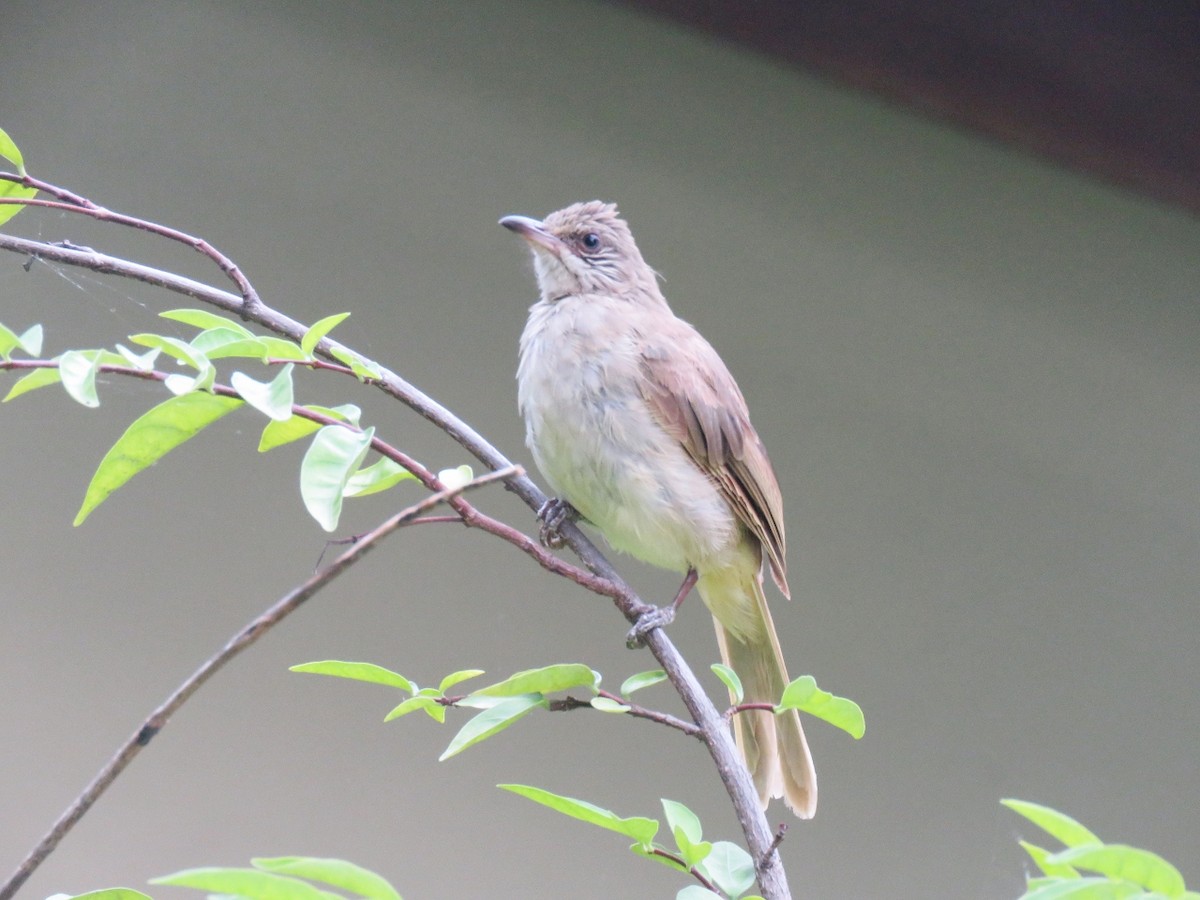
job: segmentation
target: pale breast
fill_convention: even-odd
[[[626,310],[619,299],[575,297],[534,306],[522,338],[518,375],[520,407],[526,423],[526,440],[538,465],[557,495],[566,499],[603,532],[611,545],[655,565],[681,572],[719,554],[740,538],[735,516],[717,488],[655,420],[638,389],[639,335],[624,325]]]

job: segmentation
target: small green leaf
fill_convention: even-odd
[[[711,852],[712,845],[702,840],[702,828],[698,817],[686,806],[675,801],[661,799],[666,817],[667,825],[674,837],[681,855],[688,866],[695,866],[704,860]]]
[[[1056,878],[1080,878],[1079,872],[1068,865],[1050,863],[1049,858],[1052,852],[1038,846],[1022,840],[1017,843],[1028,853],[1034,863],[1044,875]]]
[[[444,677],[440,683],[438,690],[442,693],[457,684],[484,674],[484,670],[472,669],[467,669],[454,672]]]
[[[857,740],[865,734],[865,721],[860,707],[851,700],[833,695],[818,688],[813,676],[801,676],[789,684],[785,690],[779,705],[775,707],[776,713],[795,708],[821,719],[845,731]]]
[[[1013,799],[1006,799],[999,801],[1005,806],[1032,822],[1068,847],[1090,844],[1097,845],[1102,843],[1098,837],[1080,823],[1068,816],[1049,807],[1030,802]]]
[[[149,896],[139,891],[132,889],[120,887],[114,888],[95,890],[72,896],[70,900],[152,900]]]
[[[279,857],[275,858],[255,858],[250,861],[255,868],[279,874],[295,876],[326,884],[372,900],[401,900],[400,896],[391,884],[381,876],[367,869],[341,859],[306,857]]]
[[[210,424],[242,405],[242,400],[205,393],[191,393],[165,400],[134,421],[103,458],[87,489],[84,501],[74,521],[76,527],[114,491],[136,474],[159,460],[173,449],[193,437]]]
[[[178,339],[161,335],[144,333],[129,336],[129,340],[136,344],[161,350],[165,354],[200,372],[210,367],[207,357],[201,351]]]
[[[391,710],[385,717],[384,721],[388,722],[417,710],[422,710],[439,722],[444,722],[445,716],[445,705],[439,702],[439,697],[420,695],[406,700]]]
[[[1026,887],[1030,888],[1019,900],[1132,900],[1136,898],[1143,900],[1162,900],[1158,896],[1144,893],[1135,885],[1125,882],[1115,882],[1105,878],[1082,878],[1080,879],[1031,879]]]
[[[697,842],[702,839],[702,826],[697,816],[687,807],[681,803],[663,798],[661,802],[663,807],[668,828],[674,833],[677,829],[682,829],[690,841]]]
[[[216,369],[205,359],[203,363],[203,367],[193,378],[179,373],[169,375],[164,381],[165,387],[172,393],[178,396],[197,391],[207,391],[211,389],[215,381]]]
[[[57,383],[61,380],[59,369],[55,367],[46,367],[31,370],[12,385],[7,395],[3,398],[3,402],[7,402],[33,390]]]
[[[420,695],[407,699],[390,711],[385,717],[384,721],[388,722],[417,710],[422,710],[440,723],[444,723],[446,706],[439,701],[440,697]]]
[[[545,699],[539,694],[527,694],[512,697],[497,705],[476,715],[466,723],[454,737],[447,748],[440,756],[438,761],[443,761],[484,740],[489,738],[513,725],[536,707],[545,705]]]
[[[340,362],[349,367],[360,381],[365,381],[369,379],[379,379],[382,375],[382,371],[377,364],[342,348],[336,348],[331,351],[331,355]]]
[[[372,663],[327,660],[302,664],[290,667],[288,671],[324,675],[386,685],[411,693],[415,690],[414,685],[406,678],[400,674]]]
[[[268,354],[265,344],[257,337],[247,337],[238,332],[228,328],[215,328],[203,331],[191,340],[191,346],[211,360],[222,358],[238,357],[265,360]]]
[[[329,894],[299,879],[248,868],[220,868],[212,867],[186,870],[150,880],[150,884],[157,884],[189,887],[223,895],[232,895],[253,900],[332,900]]]
[[[310,357],[302,351],[296,343],[292,341],[268,335],[256,338],[266,349],[268,358],[298,361],[309,361]]]
[[[348,497],[353,496],[359,497],[384,491],[403,481],[414,480],[416,476],[389,458],[383,457],[374,464],[358,471],[349,479],[344,495]]]
[[[621,714],[627,713],[631,710],[629,706],[620,702],[604,696],[595,696],[589,701],[590,705],[595,709],[602,712]]]
[[[1112,879],[1123,880],[1135,883],[1149,891],[1173,898],[1181,895],[1186,889],[1183,877],[1175,867],[1160,856],[1149,851],[1120,844],[1098,845],[1078,845],[1051,855],[1048,861],[1098,873]]]
[[[661,669],[657,669],[635,674],[627,678],[622,684],[619,690],[620,695],[627,697],[634,692],[665,681],[667,677],[665,671]]]
[[[7,160],[17,167],[17,172],[21,177],[25,176],[23,157],[20,151],[7,132],[0,128],[0,156]]]
[[[286,421],[292,417],[293,395],[292,373],[294,365],[288,362],[270,383],[262,383],[238,371],[233,373],[230,380],[231,386],[252,406],[274,421]]]
[[[732,668],[720,663],[712,664],[711,669],[730,691],[732,701],[735,705],[744,702],[744,690],[740,678]]]
[[[336,529],[342,506],[345,488],[353,472],[357,471],[368,451],[374,434],[374,427],[362,432],[356,432],[347,427],[330,425],[319,429],[307,451],[301,465],[301,496],[308,511],[325,530],[331,532]]]
[[[68,394],[77,402],[86,407],[95,408],[100,404],[95,385],[96,376],[100,365],[100,350],[87,350],[85,351],[67,351],[59,358],[59,372],[62,383]]]
[[[612,812],[585,801],[555,794],[536,787],[512,784],[500,784],[499,788],[512,792],[572,817],[624,835],[647,847],[651,844],[660,826],[658,820],[642,817],[621,818]]]
[[[118,343],[116,349],[119,355],[127,365],[140,371],[151,371],[155,361],[162,351],[153,348],[142,354],[137,354]]]
[[[259,452],[264,452],[292,442],[308,435],[323,427],[320,423],[298,416],[293,416],[290,420],[278,422],[272,421],[266,426],[260,439]],[[357,425],[361,411],[357,406],[348,404],[332,408],[315,405],[308,405],[303,408],[332,418]]]
[[[727,841],[718,841],[713,843],[711,851],[699,867],[722,890],[731,897],[739,897],[753,886],[756,879],[756,875],[752,858],[742,847]]]
[[[514,674],[504,680],[472,692],[474,694],[488,696],[510,696],[537,692],[544,694],[567,690],[575,687],[595,685],[596,675],[590,667],[582,664],[559,664],[536,669],[525,670]]]
[[[201,330],[226,329],[233,331],[245,338],[255,337],[251,331],[234,319],[222,316],[208,310],[189,308],[180,308],[159,313],[160,317],[196,327]]]
[[[351,315],[348,312],[328,316],[318,321],[307,330],[300,343],[300,347],[305,354],[310,356],[318,343],[335,327]]]
[[[4,181],[0,183],[0,197],[20,199],[31,199],[37,194],[37,189],[25,187],[16,183]],[[0,204],[0,226],[5,223],[26,207],[20,204]]]
[[[21,334],[17,335],[0,323],[0,358],[9,359],[11,350],[18,348],[31,357],[40,356],[43,343],[43,328],[41,324],[34,324]]]
[[[676,896],[676,900],[710,900],[714,897],[721,896],[699,885],[694,884],[686,886],[679,891]]]

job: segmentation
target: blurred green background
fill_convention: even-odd
[[[1200,455],[1200,227],[1196,219],[651,18],[595,3],[10,2],[0,28],[0,123],[24,150],[30,171],[104,204],[200,234],[236,258],[268,303],[304,321],[351,310],[338,337],[384,362],[458,412],[513,458],[528,462],[515,405],[515,345],[535,289],[525,247],[494,223],[506,212],[539,215],[582,198],[618,201],[676,311],[706,333],[740,381],[784,487],[794,601],[771,595],[790,668],[863,705],[868,731],[860,743],[816,722],[808,728],[822,787],[818,818],[792,825],[782,850],[797,897],[1014,897],[1022,887],[1021,822],[996,802],[1011,795],[1063,808],[1107,839],[1156,849],[1198,883],[1199,671]],[[684,880],[627,853],[623,842],[494,789],[496,782],[530,783],[631,814],[657,814],[659,796],[683,801],[701,814],[709,838],[738,836],[703,748],[647,723],[581,713],[539,716],[445,764],[435,760],[455,730],[414,718],[381,724],[395,699],[384,689],[288,673],[289,664],[328,658],[372,660],[427,684],[464,666],[496,675],[550,662],[585,661],[615,685],[653,661],[623,648],[625,624],[608,603],[549,576],[484,534],[428,527],[401,534],[220,675],[183,710],[26,886],[24,897],[128,884],[185,867],[285,854],[341,855],[382,872],[409,898],[671,897]],[[326,536],[304,513],[296,488],[299,446],[257,457],[258,414],[238,412],[124,488],[77,530],[69,526],[97,461],[129,422],[161,396],[148,386],[106,379],[99,412],[47,390],[0,408],[0,848],[7,873],[147,712],[232,633],[313,568]],[[12,258],[0,260],[0,320],[16,330],[43,321],[49,354],[173,327],[155,314],[188,303],[138,286]],[[417,417],[341,379],[307,377],[303,401],[360,403],[382,434],[436,469],[469,460]],[[196,254],[54,213],[24,212],[6,230],[48,240],[68,239],[221,283]],[[699,671],[717,656],[709,618],[698,603],[686,607],[671,634]],[[351,502],[340,533],[363,531],[416,493]],[[647,598],[669,599],[677,579],[623,559],[622,568]],[[531,531],[531,513],[500,490],[477,502]],[[666,688],[644,700],[676,710]]]

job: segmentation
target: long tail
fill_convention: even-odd
[[[722,660],[738,674],[744,688],[745,702],[778,702],[789,680],[776,632],[763,590],[761,574],[732,567],[702,574],[696,587],[713,614]],[[800,818],[813,818],[817,803],[817,785],[815,769],[797,711],[790,710],[778,716],[766,711],[747,711],[734,717],[736,741],[751,773],[764,810],[771,798],[783,798],[787,806]]]

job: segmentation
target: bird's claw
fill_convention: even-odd
[[[562,547],[565,542],[559,530],[564,523],[570,521],[575,521],[579,515],[578,511],[567,501],[557,498],[551,498],[544,503],[538,511],[538,516],[542,523],[539,529],[539,541],[545,548],[556,549]]]
[[[674,621],[676,613],[676,605],[660,607],[650,607],[640,615],[627,635],[626,642],[627,648],[634,649],[644,646],[646,634],[655,629],[668,626]]]

